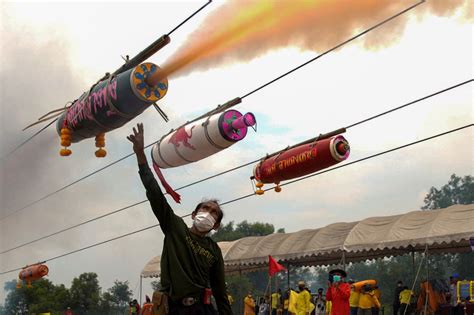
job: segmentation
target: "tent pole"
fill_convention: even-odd
[[[427,276],[427,280],[426,278],[427,284],[427,289],[429,285],[429,266],[430,268],[429,259],[428,246],[426,243],[426,250],[425,248],[426,256],[426,260]],[[424,308],[424,314],[427,314],[427,307],[429,300],[429,290],[426,294],[426,296]]]
[[[140,305],[142,305],[142,276],[140,273],[140,286],[139,301]]]
[[[343,250],[342,255],[343,270],[345,271],[346,269],[345,253],[345,250]]]
[[[415,251],[413,250],[411,251],[412,261],[412,267],[413,283],[415,280]]]
[[[271,303],[272,287],[272,276],[268,276],[270,277],[269,282],[269,299],[268,301],[267,299],[268,303],[270,303],[270,309],[271,307]]]
[[[291,288],[290,287],[290,264],[288,261],[287,266],[287,289]]]

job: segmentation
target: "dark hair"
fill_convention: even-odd
[[[216,204],[217,206],[218,211],[218,215],[217,222],[215,223],[220,223],[222,220],[224,215],[222,210],[219,204],[219,200],[215,199],[206,199],[204,200],[198,204],[192,214],[197,213],[197,212],[203,205],[210,202]]]

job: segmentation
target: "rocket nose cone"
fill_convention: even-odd
[[[254,126],[256,123],[256,119],[254,114],[249,112],[244,115],[244,121],[246,126]]]

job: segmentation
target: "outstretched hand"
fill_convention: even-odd
[[[127,137],[128,140],[133,143],[133,149],[136,154],[141,153],[144,151],[144,130],[142,122],[137,124],[137,130],[134,126],[133,129],[133,134],[132,134],[128,136]]]

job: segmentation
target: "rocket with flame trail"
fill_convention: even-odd
[[[167,116],[157,107],[156,102],[164,96],[168,89],[168,81],[166,76],[160,75],[159,79],[150,84],[149,77],[160,72],[160,68],[155,64],[144,61],[170,42],[169,35],[164,35],[158,39],[131,59],[126,58],[126,63],[111,74],[108,73],[77,99],[70,106],[52,111],[43,116],[36,122],[26,127],[25,129],[53,118],[57,118],[56,128],[61,140],[61,145],[60,156],[69,156],[72,152],[68,147],[73,143],[88,138],[95,137],[95,144],[99,149],[94,153],[98,157],[106,157],[106,152],[103,148],[105,144],[105,133],[123,126],[153,104],[167,122]]]

